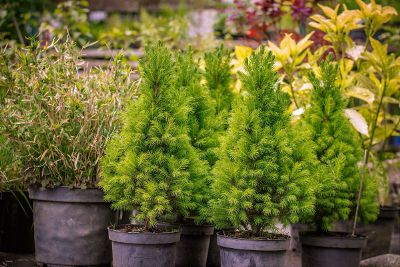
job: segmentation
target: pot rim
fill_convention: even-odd
[[[300,242],[303,245],[316,247],[337,248],[360,249],[366,246],[367,237],[359,234],[355,237],[347,236],[343,236],[344,232],[329,232],[332,233],[338,233],[343,235],[341,236],[331,236],[319,234],[313,231],[306,231],[304,232],[300,232],[299,236]]]
[[[135,232],[123,232],[118,230],[112,229],[114,227],[110,226],[106,229],[108,230],[109,238],[113,242],[129,244],[153,245],[162,244],[168,244],[177,243],[180,239],[181,234],[179,230],[174,230],[166,232],[158,233],[145,232],[141,233]],[[141,225],[139,224],[129,224],[132,225]],[[123,226],[122,224],[117,226]]]
[[[220,247],[240,250],[261,251],[284,251],[288,250],[290,246],[290,242],[291,238],[285,239],[273,239],[255,240],[242,238],[230,237],[217,233],[217,242]]]
[[[106,203],[103,198],[104,194],[101,190],[97,188],[85,189],[71,189],[66,186],[60,186],[52,188],[41,188],[37,186],[31,186],[28,188],[29,196],[34,201],[62,202],[77,203]]]

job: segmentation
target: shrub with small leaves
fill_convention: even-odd
[[[204,191],[207,172],[207,163],[201,160],[199,154],[192,145],[188,132],[188,115],[190,111],[190,107],[186,93],[182,93],[181,88],[178,84],[187,84],[182,80],[177,82],[177,79],[187,79],[185,75],[177,75],[174,58],[170,51],[159,43],[145,49],[145,59],[140,62],[141,78],[140,95],[137,101],[132,102],[124,114],[124,125],[120,133],[113,137],[107,148],[105,156],[102,161],[102,178],[100,185],[105,192],[105,200],[112,202],[112,208],[126,210],[137,209],[135,219],[142,222],[147,230],[152,230],[155,226],[157,221],[166,217],[175,217],[179,218],[198,215],[199,211],[206,203]]]
[[[314,186],[311,180],[311,174],[309,167],[315,160],[307,140],[306,135],[295,133],[290,124],[290,115],[287,110],[290,104],[289,96],[280,90],[277,73],[273,70],[274,58],[271,52],[267,52],[264,46],[247,58],[244,65],[244,72],[239,74],[241,81],[248,94],[234,105],[227,133],[222,139],[219,157],[214,169],[213,198],[210,202],[214,222],[218,228],[233,226],[242,230],[249,230],[255,236],[265,236],[267,231],[274,231],[277,223],[295,223],[312,215],[314,211]]]
[[[311,138],[314,143],[315,153],[320,163],[318,171],[319,175],[315,176],[318,186],[316,193],[316,211],[312,222],[317,226],[317,230],[328,231],[334,222],[347,219],[355,205],[356,197],[360,179],[360,170],[358,164],[362,159],[361,141],[347,118],[345,117],[344,110],[347,104],[341,91],[336,82],[338,75],[338,68],[337,64],[331,63],[329,58],[321,64],[321,74],[319,78],[315,73],[310,72],[308,77],[313,86],[311,98],[311,107],[306,111],[305,118],[305,122],[311,131]],[[366,211],[366,204],[362,215],[362,217],[371,219],[376,213],[376,201],[371,202],[371,189],[373,192],[374,187],[372,182],[368,182],[363,201],[372,204]]]

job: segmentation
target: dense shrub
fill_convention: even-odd
[[[28,184],[39,184],[44,187],[50,187],[62,185],[82,188],[95,187],[98,179],[99,168],[98,164],[108,138],[118,127],[117,112],[122,107],[124,98],[134,94],[134,85],[130,79],[131,69],[122,62],[121,56],[117,56],[110,65],[108,70],[94,69],[80,74],[79,67],[81,63],[79,50],[77,51],[73,42],[68,41],[62,44],[52,44],[47,47],[40,47],[38,42],[34,42],[31,46],[16,51],[14,59],[3,72],[9,71],[9,75],[3,75],[3,83],[8,85],[8,90],[4,100],[4,122],[3,126],[5,137],[12,142],[14,147],[19,147],[18,157],[22,165],[22,173]]]
[[[289,121],[290,115],[287,110],[290,103],[289,96],[280,90],[278,76],[273,69],[274,63],[274,58],[271,52],[267,52],[263,46],[258,51],[253,53],[244,63],[244,72],[239,74],[241,81],[248,95],[242,99],[234,106],[227,133],[223,138],[219,154],[220,158],[215,165],[214,174],[213,194],[214,198],[211,202],[214,222],[219,229],[228,226],[249,230],[256,236],[264,236],[266,231],[273,231],[276,223],[294,223],[313,214],[314,209],[314,186],[310,179],[314,174],[310,173],[309,167],[313,162],[313,155],[306,137],[302,134],[294,133]]]
[[[105,190],[105,199],[112,202],[112,208],[126,210],[137,209],[135,219],[144,223],[146,229],[151,230],[159,219],[166,216],[171,217],[177,216],[180,218],[195,215],[205,203],[206,195],[204,191],[207,171],[207,163],[201,160],[196,150],[191,144],[187,125],[190,108],[186,94],[181,91],[175,80],[180,76],[176,74],[175,61],[170,51],[160,44],[146,48],[145,59],[141,61],[140,66],[142,82],[140,88],[140,95],[137,101],[131,103],[124,114],[124,125],[120,133],[113,137],[107,148],[106,154],[102,161],[102,179],[99,185]]]
[[[321,76],[319,77],[311,71],[308,76],[313,86],[311,98],[311,107],[306,111],[305,118],[305,122],[311,131],[311,137],[313,141],[316,155],[320,163],[319,174],[314,177],[318,179],[318,189],[316,192],[316,210],[313,221],[319,230],[329,230],[333,222],[348,219],[350,213],[356,200],[356,194],[358,190],[360,178],[360,170],[358,164],[362,159],[361,141],[347,118],[345,117],[344,110],[347,104],[341,91],[339,86],[337,85],[338,67],[336,63],[330,63],[330,58],[321,64]],[[374,190],[372,182],[369,182],[365,196],[370,199],[364,203],[370,205],[369,210],[363,210],[366,218],[368,213],[376,214],[376,201],[371,199],[370,190]]]

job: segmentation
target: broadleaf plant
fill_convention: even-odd
[[[217,228],[222,228],[232,226],[241,230],[248,231],[254,236],[265,236],[269,232],[273,232],[277,223],[293,223],[303,220],[313,214],[314,208],[314,186],[311,179],[310,167],[313,162],[313,155],[306,138],[302,135],[295,134],[290,125],[290,115],[287,110],[290,104],[289,96],[280,90],[277,73],[273,69],[275,57],[262,46],[261,48],[245,60],[244,72],[240,73],[240,78],[244,88],[249,93],[243,99],[239,99],[233,109],[226,135],[222,138],[219,158],[213,171],[214,181],[212,190],[213,198],[210,202],[214,222]]]

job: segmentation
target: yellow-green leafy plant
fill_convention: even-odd
[[[330,42],[335,52],[336,57],[344,57],[346,53],[347,48],[354,46],[354,42],[350,36],[350,32],[353,30],[359,29],[363,27],[360,23],[361,19],[358,15],[358,12],[353,10],[348,10],[346,6],[342,6],[343,10],[340,12],[341,5],[338,5],[333,9],[327,6],[319,5],[320,8],[325,16],[318,14],[314,15],[310,17],[313,21],[309,23],[310,26],[321,31],[325,33],[324,39],[329,42]]]
[[[299,99],[301,94],[303,96],[308,94],[303,92],[311,88],[304,84],[301,86],[298,85],[304,81],[300,72],[308,67],[305,60],[309,52],[309,48],[313,43],[310,39],[313,33],[312,32],[297,42],[292,38],[290,34],[286,34],[280,43],[279,47],[270,41],[268,41],[268,48],[274,53],[277,63],[276,69],[278,70],[282,69],[283,74],[281,78],[283,81],[283,90],[287,91],[290,95],[295,109],[301,108],[302,104]]]

